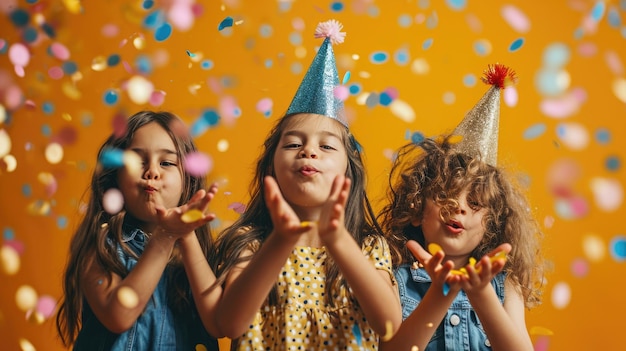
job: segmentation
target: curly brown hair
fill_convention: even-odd
[[[473,157],[454,149],[453,135],[445,135],[436,140],[427,138],[420,142],[408,144],[400,148],[391,168],[386,204],[377,217],[391,247],[394,266],[415,261],[415,259],[406,247],[407,240],[414,240],[425,246],[423,234],[420,227],[415,227],[410,223],[415,219],[422,219],[426,199],[431,199],[441,206],[440,217],[446,222],[458,207],[457,198],[463,190],[468,189],[468,202],[487,210],[482,223],[486,230],[481,241],[470,255],[478,259],[503,243],[508,243],[513,246],[504,269],[509,279],[520,287],[527,308],[541,303],[541,288],[544,272],[542,256],[540,252],[540,242],[543,234],[538,223],[532,214],[526,197],[512,176],[506,173],[504,169],[484,163],[479,156]]]

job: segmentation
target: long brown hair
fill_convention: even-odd
[[[468,189],[468,201],[487,210],[483,220],[485,231],[482,240],[472,253],[472,257],[480,258],[503,243],[510,243],[512,248],[504,269],[508,278],[520,287],[527,307],[540,303],[544,264],[540,252],[540,241],[543,236],[541,229],[531,212],[527,199],[513,178],[501,168],[489,165],[481,161],[480,156],[472,157],[456,151],[451,140],[452,136],[444,136],[438,140],[426,139],[419,143],[411,143],[400,148],[391,169],[386,204],[377,218],[388,237],[392,252],[394,266],[416,260],[406,247],[406,241],[413,239],[424,245],[424,238],[420,227],[415,227],[410,223],[414,219],[422,219],[426,199],[431,199],[441,206],[440,216],[445,222],[453,214],[458,205],[457,200],[458,196],[464,189]]]
[[[248,249],[258,249],[271,232],[273,227],[269,212],[265,204],[262,179],[267,175],[274,175],[274,155],[285,127],[288,122],[293,115],[287,115],[280,119],[272,129],[264,143],[264,148],[257,162],[254,176],[249,188],[251,199],[245,212],[230,226],[221,232],[216,242],[217,252],[215,266],[219,266],[216,273],[222,282],[233,267],[242,262],[250,260],[251,256],[241,257],[242,252]],[[352,183],[345,211],[345,226],[360,246],[368,235],[382,235],[366,193],[366,174],[361,155],[360,146],[346,128],[342,126],[342,138],[348,157],[348,167],[345,175],[351,179]],[[334,307],[335,303],[332,298],[346,282],[341,276],[338,266],[331,259],[327,257],[326,270],[326,280],[334,284],[326,284],[325,295],[329,304]],[[273,306],[277,304],[277,290],[276,285],[270,293],[267,303]]]
[[[104,167],[98,164],[92,175],[90,186],[83,196],[89,195],[86,211],[71,239],[68,260],[65,270],[63,284],[64,295],[56,317],[56,324],[59,335],[64,345],[69,346],[73,344],[81,327],[81,318],[83,302],[81,272],[90,261],[101,266],[109,275],[109,280],[114,273],[124,278],[129,273],[118,259],[116,252],[117,245],[121,246],[129,255],[136,256],[122,240],[122,225],[128,213],[124,210],[112,216],[103,209],[103,195],[107,190],[118,187],[117,180],[118,168]],[[187,202],[195,192],[206,187],[205,178],[193,176],[183,170],[182,165],[186,155],[197,150],[196,146],[189,136],[176,132],[173,123],[183,123],[176,115],[166,112],[141,111],[128,118],[127,128],[121,136],[111,135],[99,149],[97,160],[100,160],[104,152],[114,149],[123,150],[127,149],[138,129],[150,123],[158,123],[169,135],[173,141],[179,158],[179,165],[183,179],[183,189],[179,201],[179,206]],[[189,309],[192,303],[188,296],[189,284],[179,255],[176,250],[169,263],[168,295],[173,297],[171,304],[174,309],[181,312]],[[209,257],[213,249],[213,242],[209,226],[205,225],[195,230],[205,257]]]

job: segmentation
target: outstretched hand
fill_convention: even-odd
[[[454,263],[451,261],[442,262],[445,256],[444,250],[440,250],[432,254],[426,251],[420,244],[413,240],[409,240],[407,243],[407,247],[417,260],[418,264],[422,265],[430,277],[433,285],[437,291],[441,291],[445,295],[458,293],[461,288],[461,277],[449,273],[454,269]]]
[[[205,213],[211,200],[213,199],[218,189],[216,184],[212,184],[208,191],[202,189],[196,192],[187,203],[177,207],[167,209],[161,206],[156,208],[158,220],[158,224],[163,231],[167,235],[179,238],[194,231],[197,228],[215,219],[215,214],[211,213],[207,214]]]
[[[319,227],[319,233],[322,240],[326,245],[329,245],[336,240],[343,230],[345,231],[344,219],[345,213],[345,207],[348,197],[351,184],[351,180],[343,175],[339,175],[334,179],[329,196],[321,212],[318,225]]]
[[[469,294],[479,291],[490,285],[491,281],[497,274],[501,272],[505,265],[506,261],[506,256],[512,249],[511,244],[505,243],[499,246],[484,256],[475,264],[469,264],[465,266],[466,275],[460,275],[461,279],[461,286],[464,291]]]
[[[275,179],[269,175],[264,178],[264,192],[266,205],[268,208],[275,232],[287,239],[296,240],[299,235],[310,229],[311,223],[305,222],[301,222],[297,215],[283,197],[279,187]]]

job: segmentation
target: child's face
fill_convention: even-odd
[[[182,192],[182,176],[174,143],[167,132],[157,123],[153,122],[142,127],[137,130],[127,150],[137,153],[141,160],[143,168],[141,172],[128,172],[126,168],[120,169],[118,176],[119,187],[124,197],[125,207],[128,212],[142,222],[151,223],[155,221],[155,207],[159,205],[168,208],[177,206]]]
[[[277,181],[285,198],[298,213],[299,208],[320,206],[328,197],[332,183],[336,176],[345,174],[348,166],[348,159],[343,140],[343,126],[331,118],[315,114],[300,114],[290,118],[287,122],[283,131],[274,156],[274,170]]]
[[[486,208],[479,208],[472,204],[468,204],[467,199],[468,190],[464,190],[459,195],[457,200],[459,205],[455,212],[452,213],[450,219],[446,224],[441,218],[440,213],[441,207],[433,199],[427,199],[424,208],[423,217],[420,224],[425,238],[426,244],[435,243],[441,246],[446,254],[446,259],[459,260],[455,264],[465,264],[471,253],[478,245],[482,239],[485,232],[485,228],[483,222],[483,218],[486,212]]]

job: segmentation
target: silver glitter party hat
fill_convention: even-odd
[[[343,101],[335,96],[335,88],[339,85],[339,81],[335,58],[333,53],[332,44],[343,42],[346,33],[340,32],[342,25],[334,19],[330,21],[319,23],[316,29],[315,38],[325,38],[314,59],[303,79],[287,111],[287,114],[304,113],[312,113],[326,116],[337,120],[347,127],[347,123],[343,115]]]
[[[467,113],[462,121],[455,129],[452,134],[463,137],[454,147],[458,150],[473,156],[481,156],[483,161],[495,167],[497,163],[499,124],[501,90],[504,89],[506,84],[515,82],[516,79],[515,72],[506,66],[498,64],[488,66],[482,78],[483,82],[492,86],[489,89],[472,109]]]

